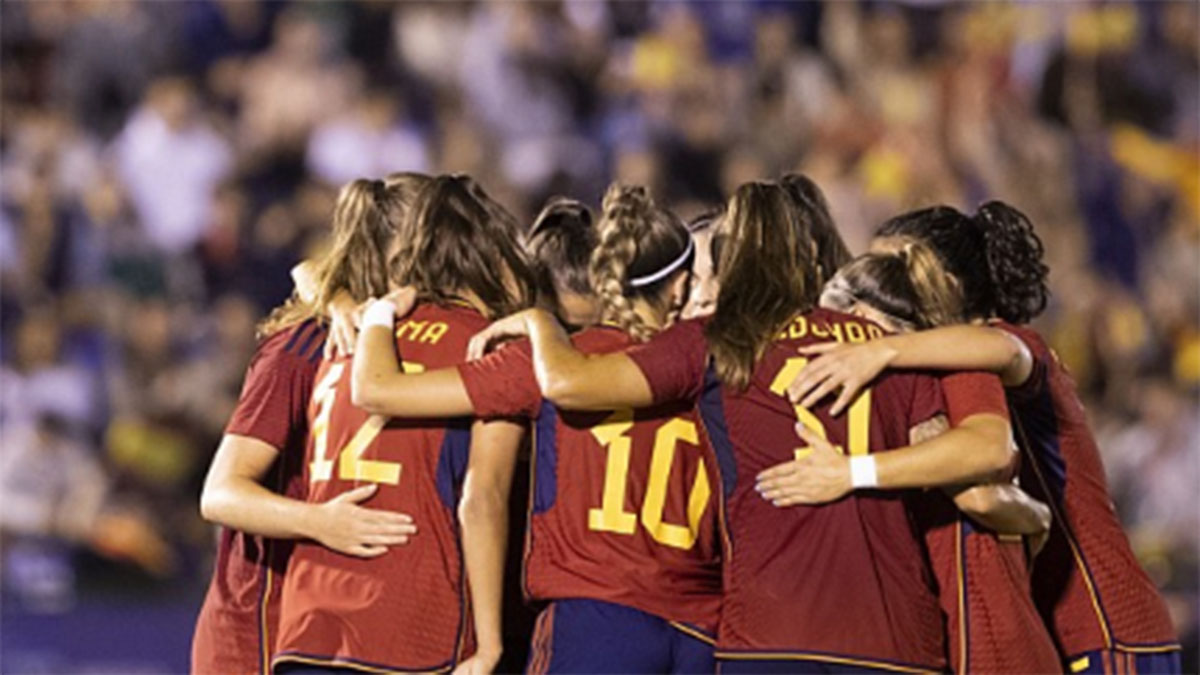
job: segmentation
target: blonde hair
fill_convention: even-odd
[[[862,302],[885,314],[903,330],[919,330],[962,321],[963,307],[962,292],[956,280],[944,271],[940,257],[923,241],[904,236],[889,237],[883,250],[862,255],[845,265],[827,285],[821,299],[822,304],[833,309],[848,310],[857,302]]]
[[[397,284],[415,286],[422,299],[444,304],[455,299],[454,292],[469,290],[484,304],[490,317],[504,316],[529,306],[533,297],[533,282],[521,243],[521,232],[516,220],[471,179],[460,175],[442,175],[433,179],[407,211],[400,228],[400,245],[389,262],[391,279]]]
[[[720,257],[715,263],[720,286],[716,310],[706,329],[710,349],[719,379],[737,389],[746,389],[758,361],[785,323],[798,314],[809,311],[816,303],[821,286],[811,233],[815,207],[801,208],[781,185],[773,183],[753,182],[741,185],[729,199],[725,217]]]
[[[339,192],[332,215],[332,242],[329,250],[316,264],[317,294],[311,302],[306,302],[295,292],[281,305],[273,310],[258,328],[259,337],[264,337],[306,320],[323,317],[324,309],[339,290],[346,290],[357,303],[388,292],[386,253],[391,246],[403,215],[414,203],[418,194],[432,179],[427,175],[409,172],[397,172],[389,175],[382,180],[359,179],[346,184]]]
[[[678,262],[690,247],[690,235],[681,220],[672,213],[655,205],[642,186],[624,186],[614,183],[607,190],[602,203],[602,214],[596,226],[598,242],[590,261],[590,275],[593,289],[600,305],[602,319],[616,324],[638,341],[647,341],[655,331],[634,311],[633,298],[643,297],[661,310],[661,291],[676,274],[672,271],[657,280],[653,277]],[[690,260],[677,269],[690,272]],[[630,283],[641,278],[652,279],[649,283]]]

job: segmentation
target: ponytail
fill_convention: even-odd
[[[906,213],[886,221],[877,234],[882,237],[905,235],[920,239],[934,250],[947,271],[957,280],[962,292],[964,314],[966,318],[998,317],[1013,323],[1026,323],[1044,310],[1049,294],[1046,282],[1049,270],[1043,261],[1043,246],[1028,219],[1016,209],[1002,202],[995,201],[984,204],[971,218],[949,206],[939,206]]]
[[[816,250],[816,263],[818,267],[820,282],[823,284],[833,277],[837,270],[850,261],[852,257],[849,250],[835,224],[826,199],[819,186],[806,175],[797,173],[789,173],[782,177],[780,182],[801,212],[808,215],[810,235]]]
[[[864,254],[848,263],[827,283],[821,298],[822,306],[841,311],[850,311],[857,302],[864,303],[888,317],[898,330],[919,330],[961,321],[961,294],[955,280],[942,269],[941,261],[931,248],[919,240],[904,236],[890,238],[888,250]]]
[[[532,281],[523,251],[519,248],[515,220],[477,184],[465,176],[442,175],[431,180],[402,220],[399,236],[400,245],[389,261],[391,280],[397,284],[414,286],[422,299],[444,304],[455,300],[457,292],[470,291],[483,303],[489,316],[495,317],[513,313],[527,306],[532,296]]]
[[[339,290],[346,290],[356,302],[386,294],[389,288],[386,252],[391,246],[404,211],[411,205],[418,193],[431,179],[422,173],[400,172],[389,175],[383,180],[357,179],[343,186],[338,195],[332,216],[331,230],[332,242],[329,250],[316,264],[317,295],[312,303],[306,303],[295,294],[270,314],[259,327],[258,334],[262,337],[304,320],[321,317],[325,308]]]
[[[983,233],[987,269],[994,295],[992,314],[1014,324],[1026,323],[1043,312],[1047,304],[1049,293],[1047,284],[1048,268],[1043,262],[1044,248],[1031,223],[1023,213],[1002,201],[992,201],[980,206],[973,219],[976,225]]]
[[[615,323],[638,341],[648,340],[654,332],[634,310],[633,299],[644,296],[656,302],[665,283],[681,270],[690,270],[690,261],[693,251],[690,235],[676,216],[654,205],[643,186],[628,187],[612,184],[602,200],[602,214],[597,226],[598,242],[590,264],[592,287],[600,304],[602,319]]]
[[[555,197],[548,201],[536,218],[528,233],[526,247],[537,292],[546,301],[556,304],[559,289],[582,295],[592,295],[592,289],[588,268],[591,257],[597,246],[597,239],[591,210],[581,202],[563,197]]]
[[[729,201],[725,219],[724,236],[720,241],[719,256],[714,260],[720,284],[716,310],[706,330],[717,373],[723,382],[740,390],[748,385],[756,363],[781,328],[795,315],[809,311],[815,305],[821,286],[811,238],[811,222],[809,216],[799,210],[784,188],[777,184],[754,182],[740,186]]]

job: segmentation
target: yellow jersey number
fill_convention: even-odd
[[[866,455],[869,451],[869,425],[871,413],[871,388],[865,388],[848,409],[848,443],[850,455]],[[772,382],[771,392],[785,397],[787,388],[808,362],[806,357],[792,357],[787,360]],[[828,438],[826,429],[818,417],[805,407],[795,405],[794,409],[798,421],[823,439]],[[799,460],[811,452],[811,447],[802,447],[794,450],[794,457]],[[846,455],[846,450],[841,446],[836,446],[839,451]]]
[[[703,457],[700,462],[688,496],[686,525],[668,523],[663,520],[669,479],[678,443],[699,444],[698,430],[694,422],[675,417],[662,425],[656,432],[651,455],[649,477],[640,512],[641,524],[655,541],[664,545],[686,550],[694,546],[699,532],[700,522],[711,496],[711,489]],[[592,434],[607,452],[605,478],[600,508],[589,508],[588,524],[589,530],[632,535],[637,529],[638,515],[625,510],[625,501],[633,440],[626,434],[634,425],[632,409],[622,409],[614,412],[600,424],[591,429]]]
[[[388,420],[387,416],[375,414],[368,417],[346,444],[335,453],[339,479],[397,485],[400,479],[402,463],[363,459],[363,454],[380,433]],[[313,422],[311,432],[313,436],[313,458],[309,465],[311,484],[332,479],[335,461],[334,457],[328,455],[328,427],[338,385],[345,370],[346,362],[333,364],[324,377],[315,385],[312,400],[318,411]],[[407,373],[422,372],[425,368],[417,363],[402,362],[402,370]]]

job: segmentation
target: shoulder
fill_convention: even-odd
[[[1038,358],[1049,355],[1051,351],[1044,339],[1038,332],[1028,326],[1013,324],[999,319],[988,323],[990,327],[1001,330],[1015,337],[1025,344],[1034,354]]]
[[[885,331],[873,322],[858,316],[818,307],[795,316],[784,326],[777,337],[777,342],[785,342],[790,347],[822,342],[835,341],[845,343],[859,343],[885,336]]]
[[[315,368],[322,356],[327,330],[317,319],[309,319],[280,330],[261,339],[256,350],[255,361],[263,360],[275,362],[284,361],[310,364]]]

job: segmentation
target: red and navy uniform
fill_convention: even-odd
[[[332,666],[367,671],[442,671],[451,669],[471,652],[471,625],[455,510],[468,458],[471,420],[394,420],[357,409],[350,401],[351,361],[344,358],[321,364],[309,409],[310,435],[305,469],[309,502],[323,502],[361,485],[376,482],[380,489],[364,506],[410,514],[419,529],[406,545],[390,547],[381,557],[363,559],[344,555],[312,542],[298,542],[286,577],[275,664]],[[488,323],[480,313],[466,307],[423,304],[396,326],[397,345],[405,371],[452,366],[462,361],[470,337]]]
[[[656,401],[699,400],[702,418],[723,464],[726,527],[725,593],[718,635],[717,655],[723,672],[845,672],[850,670],[908,672],[942,671],[946,666],[943,620],[921,541],[907,507],[911,492],[857,491],[836,502],[819,506],[775,507],[755,491],[756,474],[805,452],[793,428],[798,419],[853,455],[908,446],[909,429],[944,412],[938,381],[927,374],[893,373],[882,376],[841,417],[830,417],[827,404],[811,410],[794,407],[785,397],[786,388],[806,362],[796,348],[830,340],[861,342],[881,334],[878,326],[849,315],[818,309],[795,318],[768,349],[744,392],[721,386],[708,368],[703,323],[686,320],[629,353],[649,381]]]
[[[528,342],[506,347],[482,360],[458,368],[477,415],[482,417],[523,415],[534,420],[534,448],[531,504],[525,551],[524,587],[527,598],[553,602],[539,617],[529,661],[529,672],[666,672],[713,668],[710,634],[715,630],[721,602],[721,588],[716,499],[720,486],[715,457],[691,403],[674,403],[646,409],[597,412],[564,412],[543,399],[533,372]],[[585,353],[618,352],[634,343],[625,332],[610,326],[588,328],[573,337],[576,348]]]
[[[213,577],[197,621],[193,640],[191,668],[193,673],[267,673],[277,630],[281,583],[294,542],[270,539],[221,528]],[[302,465],[308,429],[306,411],[326,335],[326,329],[311,319],[275,333],[261,341],[246,373],[242,394],[224,433],[257,439],[279,450],[280,454],[264,482],[271,490],[295,499],[304,499]]]
[[[1124,533],[1109,494],[1101,458],[1071,376],[1038,334],[1027,328],[997,322],[996,326],[1019,338],[1033,354],[1034,368],[1027,382],[1007,392],[1017,440],[1023,454],[1021,484],[1031,495],[1051,505],[1054,519],[1050,539],[1034,563],[1033,596],[1071,672],[1122,672],[1133,667],[1139,672],[1179,672],[1179,642],[1162,598],[1139,564]]]
[[[1032,601],[1027,553],[1021,537],[1000,536],[967,518],[941,490],[928,490],[917,512],[925,531],[925,540],[939,588],[939,598],[947,620],[947,636],[951,668],[957,673],[1055,673],[1062,667],[1055,646]],[[950,424],[957,427],[966,417],[983,413],[1009,418],[1004,391],[998,378],[991,374],[959,373],[941,378]]]

